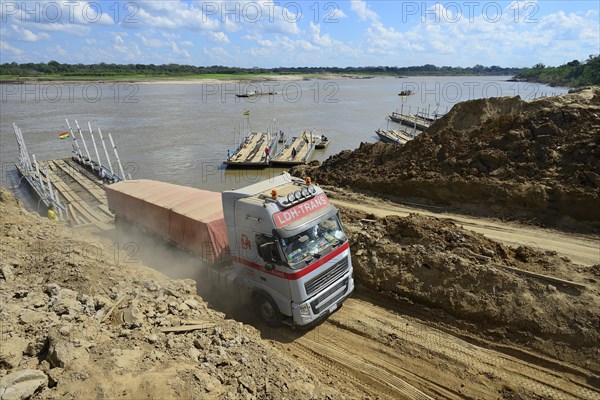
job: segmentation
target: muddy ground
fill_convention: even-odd
[[[402,200],[446,207],[468,213],[596,232],[600,231],[600,87],[573,90],[568,94],[528,101],[515,97],[480,99],[459,103],[423,133],[403,146],[383,143],[363,143],[355,151],[344,151],[327,159],[322,165],[297,168],[295,174],[299,176],[309,176],[321,183],[398,198]]]

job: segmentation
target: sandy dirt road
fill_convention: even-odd
[[[406,216],[412,213],[438,218],[444,218],[452,221],[458,225],[482,234],[491,239],[511,245],[524,245],[542,250],[551,250],[570,258],[573,262],[584,265],[592,265],[600,263],[600,237],[561,232],[554,230],[495,221],[488,219],[445,213],[438,213],[416,208],[409,207],[358,195],[360,200],[350,199],[342,199],[335,196],[331,201],[338,206],[354,209],[374,214],[378,217],[383,217],[389,215]]]
[[[505,347],[503,351],[495,350],[496,345],[474,338],[467,340],[358,298],[346,300],[343,307],[314,329],[285,340],[274,338],[273,343],[283,351],[290,353],[301,363],[317,374],[322,382],[329,382],[341,390],[345,384],[347,394],[354,397],[406,399],[501,399],[505,398],[548,399],[600,399],[599,379],[587,371],[563,363]]]

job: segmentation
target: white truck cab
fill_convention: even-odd
[[[286,323],[292,325],[307,325],[333,312],[354,289],[353,272],[348,241],[344,233],[338,210],[330,202],[321,188],[285,173],[274,178],[238,190],[222,192],[222,201],[232,262],[226,280],[251,290],[259,315],[269,324]]]

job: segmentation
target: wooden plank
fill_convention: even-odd
[[[81,225],[83,222],[77,215],[72,204],[68,202],[67,206],[69,213],[73,219],[76,225]]]
[[[82,199],[63,181],[54,173],[52,172],[49,174],[55,186],[61,193],[66,200],[72,204],[74,208],[82,214],[91,222],[97,221],[101,221],[105,220],[89,207],[86,202]]]
[[[118,306],[127,296],[128,295],[122,295],[116,302],[108,311],[102,318],[100,321],[100,323],[102,323],[107,320]]]
[[[195,325],[186,325],[170,327],[161,328],[158,330],[164,333],[182,332],[186,332],[195,330],[208,329],[213,327],[216,325],[213,323],[205,323],[207,324]]]
[[[540,274],[525,270],[513,267],[498,264],[494,264],[494,265],[519,274],[528,276],[532,277],[549,282],[581,289],[587,289],[587,286],[583,284],[554,277],[546,275]]]
[[[110,211],[107,205],[103,204],[99,205],[98,204],[98,208],[102,211],[108,216],[112,219],[113,217],[113,215]]]
[[[70,176],[100,202],[102,203],[106,203],[106,198],[104,190],[103,190],[71,164],[67,164],[64,160],[55,160],[56,165],[62,170]]]
[[[103,191],[95,185],[85,176],[71,166],[65,163],[64,160],[55,160],[54,164],[64,172],[70,176],[98,201],[105,204],[107,203],[106,197],[104,191]]]

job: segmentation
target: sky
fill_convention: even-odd
[[[68,0],[12,1],[0,0],[0,63],[47,62],[53,60],[63,63],[167,64],[172,63],[201,66],[222,65],[238,67],[407,66],[428,64],[467,67],[477,65],[511,67],[528,67],[538,63],[560,65],[575,59],[582,60],[600,52],[600,2],[594,0],[572,1],[542,0],[520,1],[396,1],[392,0],[296,1],[190,1],[184,0],[128,1],[106,0],[90,1]]]

